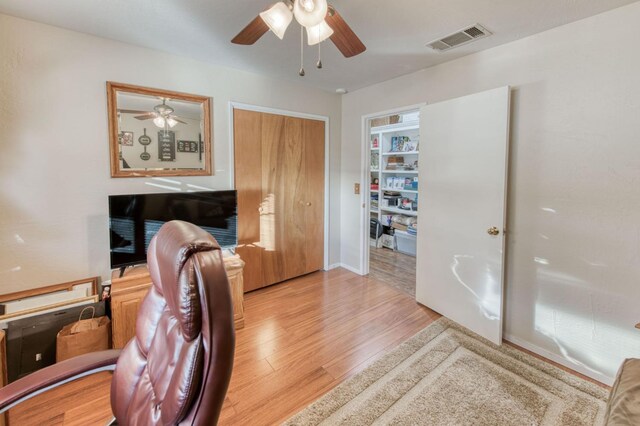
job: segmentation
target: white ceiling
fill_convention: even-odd
[[[293,22],[282,42],[269,32],[253,46],[235,46],[229,42],[244,26],[276,0],[0,0],[0,12],[73,30],[198,59],[212,63],[250,71],[279,78],[302,80],[308,84],[332,91],[338,88],[353,90],[457,58],[631,3],[635,0],[332,0],[335,7],[369,48],[364,54],[346,60],[330,42],[323,44],[323,70],[314,69],[318,48],[305,48],[306,77],[299,77],[299,28]],[[424,47],[426,43],[478,22],[495,35],[441,54]]]

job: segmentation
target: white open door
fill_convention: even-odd
[[[416,301],[434,310],[497,344],[501,344],[503,324],[504,234],[506,215],[506,188],[509,124],[509,86],[422,107],[420,128],[421,138],[419,166],[419,203],[420,219],[417,240],[417,268]]]

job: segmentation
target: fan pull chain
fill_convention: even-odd
[[[304,63],[304,49],[303,51],[304,45],[304,28],[305,27],[301,26],[301,50],[300,48],[301,54],[301,65],[299,73],[300,76],[303,77],[305,76]]]
[[[322,42],[319,42],[318,45],[318,60],[316,66],[318,69],[322,69],[323,65],[322,66],[321,55],[321,46]],[[318,25],[318,39],[320,39],[321,32],[320,27],[320,25]]]

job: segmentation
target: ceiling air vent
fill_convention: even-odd
[[[427,46],[437,51],[445,51],[491,35],[492,33],[482,26],[478,24],[474,25],[437,40],[435,40],[427,44]]]

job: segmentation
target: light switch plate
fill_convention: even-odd
[[[360,185],[359,183],[355,183],[354,186],[354,194],[358,195],[359,193],[360,195]]]

